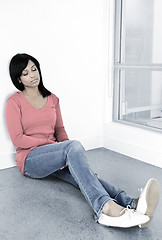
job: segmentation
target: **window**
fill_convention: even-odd
[[[161,26],[162,16],[161,12],[162,10],[162,0],[115,0],[115,11],[115,63],[114,67],[115,71],[114,78],[114,120],[129,124],[150,128],[153,130],[162,130],[162,30]]]

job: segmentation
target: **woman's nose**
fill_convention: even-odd
[[[30,77],[33,78],[34,77],[34,73],[32,72],[30,72]]]

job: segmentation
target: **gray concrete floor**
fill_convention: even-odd
[[[94,222],[92,209],[87,203],[80,191],[71,185],[54,178],[49,177],[42,180],[35,180],[24,177],[19,172],[16,167],[0,171],[0,239],[3,240],[63,240],[115,240],[126,239],[137,240],[158,240],[162,239],[162,200],[160,200],[157,210],[151,223],[147,229],[141,229],[137,227],[128,229],[108,228]],[[91,150],[86,152],[89,163],[91,167],[100,177],[114,185],[126,191],[129,196],[136,197],[139,195],[138,188],[143,187],[149,178],[153,177],[157,178],[162,187],[162,169],[150,165],[103,148]]]

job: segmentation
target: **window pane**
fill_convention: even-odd
[[[162,63],[162,27],[161,29],[162,16],[161,12],[162,6],[162,0],[123,0],[122,19],[122,26],[121,49],[121,57],[122,57],[121,61],[124,63],[143,63],[147,64],[152,63]]]
[[[162,129],[162,71],[156,71],[141,69],[130,69],[128,70],[121,70],[120,78],[119,82],[120,88],[120,102],[119,106],[120,110],[120,115],[119,113],[120,119],[127,121],[134,122],[140,124],[154,127]]]

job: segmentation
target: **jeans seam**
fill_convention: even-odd
[[[104,207],[104,205],[110,201],[112,200],[110,199],[106,200],[105,200],[102,204],[97,213],[97,219],[94,219],[97,221],[100,216],[101,213]]]
[[[45,156],[49,154],[52,154],[52,150],[51,152],[49,151],[50,152],[46,152],[42,154],[38,154],[35,156],[27,156],[26,160],[29,159],[34,159]],[[56,152],[61,152],[62,150],[58,151]],[[30,154],[30,153],[29,152],[29,154]]]
[[[69,162],[69,164],[71,167],[73,171],[78,182],[80,183],[85,194],[87,199],[91,202],[91,207],[92,205],[92,200],[87,194],[84,187],[83,188],[83,184],[78,178],[72,165],[73,164]],[[78,185],[79,185],[79,184],[78,183]]]
[[[37,149],[36,150],[40,147],[37,147],[33,149],[28,155],[26,159],[29,158],[27,159],[34,158],[41,157],[45,155],[53,152],[54,151],[51,151],[45,152],[41,154],[37,154],[37,155],[32,157],[32,155],[30,158],[30,153],[33,153],[33,150]],[[72,142],[76,140],[72,140],[70,141],[69,142],[69,143],[66,147],[70,145],[71,143]],[[61,150],[57,151],[58,152],[63,151],[63,149],[59,149]],[[54,143],[57,144],[59,143]],[[49,145],[44,145],[47,146]],[[61,143],[61,142],[60,141],[60,143]],[[66,152],[66,151],[65,150],[65,152]],[[56,152],[56,151],[55,151],[55,152]]]
[[[91,208],[92,206],[92,199],[88,194],[87,196],[87,191],[86,193],[84,186],[83,188],[83,183],[80,181],[79,180],[75,171],[73,167],[73,164],[70,162],[68,162],[68,167],[69,165],[72,169],[78,182],[81,184],[83,190],[85,194],[85,196],[90,203],[91,203]],[[98,219],[101,212],[105,204],[111,200],[112,199],[106,199],[101,205],[98,211],[97,211],[93,208],[94,211],[97,217],[95,217],[95,218],[97,222],[97,218]],[[67,159],[68,157],[68,153],[65,151],[67,155]],[[80,185],[78,183],[76,184]]]

